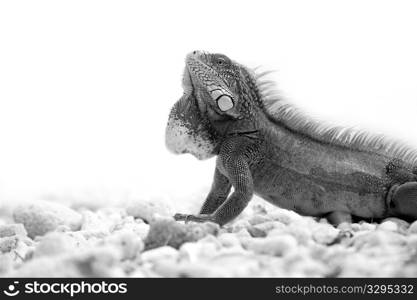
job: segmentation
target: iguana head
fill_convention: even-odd
[[[203,52],[195,51],[187,55],[183,81],[184,96],[172,107],[166,131],[166,142],[168,149],[175,153],[190,153],[200,159],[205,159],[215,155],[222,138],[225,134],[236,131],[252,130],[251,116],[253,113],[254,99],[257,99],[255,80],[247,68],[233,61],[223,54],[211,54]]]

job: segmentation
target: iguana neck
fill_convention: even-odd
[[[252,89],[248,89],[244,86],[239,87],[240,93],[240,97],[239,117],[228,120],[217,121],[213,120],[212,123],[213,127],[219,132],[221,136],[227,136],[239,134],[250,134],[252,135],[265,129],[269,126],[277,126],[272,122],[270,121],[265,113],[263,106],[263,102],[259,93],[255,85],[254,85]]]

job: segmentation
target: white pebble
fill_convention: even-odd
[[[351,225],[351,229],[356,232],[361,230],[361,228],[362,228],[360,224],[356,223],[352,223]]]
[[[246,229],[245,230],[251,226],[251,224],[246,220],[245,220],[241,219],[243,220],[238,220],[231,225],[232,227],[232,231],[233,233],[241,231],[242,229]]]
[[[276,228],[282,228],[286,226],[282,223],[277,221],[265,221],[267,222],[260,223],[256,225],[252,226],[255,228],[260,230],[264,232],[268,232]]]
[[[270,219],[268,216],[257,214],[256,214],[249,218],[248,222],[252,225],[262,224],[263,223],[271,221],[271,217]]]
[[[17,247],[19,240],[20,239],[16,236],[9,236],[1,238],[0,239],[0,253],[2,252],[4,253],[9,252]]]
[[[267,216],[276,221],[278,221],[285,224],[289,224],[289,223],[303,219],[303,217],[292,211],[284,209],[277,209],[273,211],[268,213]]]
[[[149,225],[142,222],[143,223],[139,223],[133,222],[135,223],[128,223],[126,224],[122,227],[115,231],[116,232],[120,230],[130,230],[134,232],[143,240],[145,239],[148,234],[150,226]]]
[[[335,239],[338,235],[340,231],[332,226],[331,225],[323,224],[324,225],[317,226],[313,231],[313,239],[317,242],[323,244],[328,244],[334,241]]]
[[[407,230],[410,225],[411,224],[406,221],[398,218],[392,217],[390,217],[386,219],[382,222],[386,222],[388,221],[393,222],[397,225],[398,229],[398,231],[402,233],[406,233]]]
[[[161,200],[155,199],[150,200],[131,200],[127,206],[126,210],[127,214],[136,218],[140,218],[144,220],[149,223],[159,216],[163,216],[170,217],[174,215],[172,207],[165,202]]]
[[[385,221],[379,225],[378,226],[377,228],[378,230],[389,231],[395,232],[398,231],[398,227],[396,223],[392,221]]]
[[[343,222],[341,223],[337,226],[337,230],[338,229],[342,231],[348,231],[352,230],[352,226],[353,224],[347,222]]]
[[[414,221],[410,226],[408,229],[408,234],[417,234],[417,221]]]
[[[71,236],[67,235],[67,234],[55,232],[51,232],[42,237],[42,238],[36,247],[34,252],[34,256],[37,257],[45,256],[50,257],[55,255],[59,255],[76,250],[78,246],[77,240]]]
[[[218,240],[220,241],[223,246],[228,247],[241,246],[240,241],[236,235],[237,234],[229,233],[223,233],[218,236]]]
[[[358,233],[352,238],[351,243],[356,249],[360,250],[362,249],[377,248],[382,249],[380,248],[386,245],[399,246],[405,243],[405,237],[395,232],[384,230],[378,230],[374,231],[362,232]]]
[[[373,223],[362,222],[361,224],[360,222],[360,230],[363,231],[372,231],[376,229],[377,227],[377,225]]]
[[[198,241],[197,243],[191,242],[184,243],[180,248],[179,251],[180,259],[192,262],[196,262],[202,260],[202,259],[206,259],[215,255],[217,251],[221,248],[220,247],[214,243],[206,243]]]
[[[141,253],[141,259],[145,262],[150,262],[157,261],[161,259],[177,259],[179,253],[175,248],[168,246],[162,246],[164,247],[160,247],[146,251]]]
[[[87,210],[82,212],[83,220],[82,224],[81,229],[82,230],[86,232],[90,232],[103,236],[108,235],[110,232],[110,228],[112,224],[109,219],[97,213],[90,211]]]
[[[233,234],[236,234],[236,237],[240,240],[248,238],[251,238],[251,235],[247,229],[241,229],[241,230]]]
[[[287,235],[282,235],[280,236],[276,236],[259,239],[253,239],[247,241],[245,247],[248,249],[260,254],[266,254],[276,256],[280,256],[284,255],[293,249],[297,246],[297,242],[293,236]]]
[[[284,231],[289,234],[293,236],[298,242],[300,244],[305,245],[310,241],[312,237],[312,233],[310,229],[305,227],[297,226],[293,225],[293,223],[286,227]],[[276,236],[277,232],[275,232],[275,233],[271,231],[269,234],[271,236],[275,234]]]
[[[416,251],[417,247],[417,235],[413,235],[415,234],[411,235],[410,235],[407,240],[407,245],[409,246],[410,250],[411,253]]]
[[[105,240],[117,247],[121,250],[121,254],[123,259],[133,259],[137,256],[143,251],[144,247],[144,243],[142,239],[136,234],[132,231],[128,230],[119,230],[114,233]]]
[[[12,255],[15,255],[13,254],[8,254],[10,253],[5,254],[1,254],[0,252],[0,276],[3,277],[3,274],[7,273],[8,271],[12,269],[13,264],[13,260]]]
[[[24,224],[3,224],[5,225],[0,225],[0,238],[4,237],[8,237],[16,235],[22,236],[26,236],[28,234],[27,233],[23,225]]]
[[[39,235],[43,235],[48,232],[55,230],[59,225],[67,225],[74,231],[80,229],[82,218],[80,214],[66,206],[56,203],[44,201],[37,201],[31,204],[23,204],[15,208],[13,214],[14,221],[18,223],[23,223],[29,237],[33,238]]]

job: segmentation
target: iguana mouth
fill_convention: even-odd
[[[193,51],[195,52],[190,53],[186,56],[185,63],[185,68],[184,68],[182,84],[185,96],[186,95],[190,95],[194,89],[195,87],[193,83],[192,76],[190,70],[190,65],[197,63],[205,64],[199,60],[198,60],[194,57],[197,56],[198,51]],[[208,67],[207,64],[206,67]]]
[[[199,84],[204,85],[204,80],[202,80],[201,75],[208,71],[212,73],[214,73],[214,70],[209,66],[202,61],[201,57],[204,53],[197,51],[193,51],[186,56],[185,63],[186,65],[184,73],[184,79],[188,80],[185,83],[193,85],[194,84]]]
[[[194,88],[192,81],[190,72],[189,71],[187,65],[184,69],[183,77],[182,81],[183,91],[185,95],[190,95],[192,92]]]

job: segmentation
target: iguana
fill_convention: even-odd
[[[413,220],[417,219],[417,152],[404,145],[381,136],[346,128],[329,125],[309,118],[293,105],[274,95],[271,83],[265,80],[265,76],[232,60],[224,55],[195,51],[187,55],[183,81],[184,94],[171,110],[166,130],[166,146],[174,153],[190,153],[200,159],[217,156],[214,178],[210,191],[198,215],[175,214],[175,219],[201,222],[210,221],[223,225],[237,217],[244,209],[255,194],[279,207],[292,210],[302,215],[325,217],[331,223],[336,225],[345,222],[352,222],[352,218],[376,220],[392,216]]]

